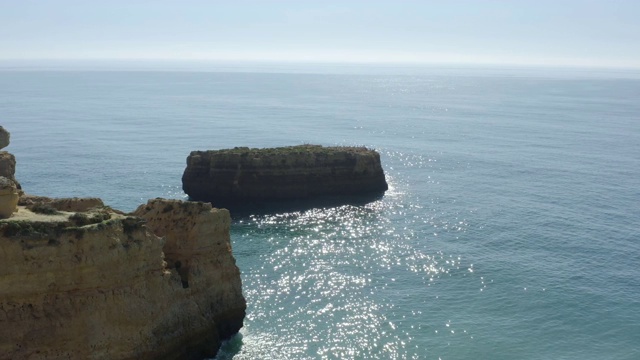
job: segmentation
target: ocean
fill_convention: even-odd
[[[304,144],[362,145],[379,150],[390,188],[382,199],[362,206],[349,205],[296,212],[234,216],[231,237],[248,305],[244,329],[223,346],[217,359],[640,359],[640,97],[640,71],[530,68],[495,68],[287,64],[114,66],[71,65],[47,67],[0,66],[0,124],[12,133],[8,150],[17,157],[17,178],[27,193],[57,197],[96,196],[117,209],[130,211],[154,197],[186,199],[180,181],[190,151],[242,146],[267,147]]]

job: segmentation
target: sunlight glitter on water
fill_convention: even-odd
[[[266,354],[281,359],[333,358],[402,359],[421,358],[425,350],[416,344],[416,338],[423,336],[426,329],[435,327],[420,308],[405,309],[402,304],[409,299],[428,295],[425,291],[445,276],[458,275],[467,270],[460,257],[436,251],[427,253],[415,247],[413,243],[425,235],[405,226],[406,222],[425,223],[425,228],[446,232],[465,232],[465,221],[451,221],[431,215],[420,205],[405,202],[405,189],[391,181],[390,190],[383,199],[363,206],[346,206],[270,215],[255,215],[236,220],[233,228],[234,250],[243,274],[243,281],[248,308],[240,349],[228,351],[226,344],[219,358],[247,359],[260,358]],[[407,315],[424,319],[425,326],[404,327]],[[267,328],[270,336],[263,334]]]

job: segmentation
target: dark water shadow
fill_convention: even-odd
[[[218,352],[218,353],[214,359],[217,360],[228,360],[233,359],[236,354],[240,353],[244,344],[243,341],[243,335],[239,332],[223,342]]]
[[[383,199],[384,192],[361,195],[337,196],[330,196],[280,201],[242,201],[242,202],[219,199],[211,201],[212,205],[217,208],[225,208],[230,211],[232,219],[236,220],[255,215],[271,215],[275,214],[309,210],[319,208],[330,208],[344,205],[363,206],[369,203]]]

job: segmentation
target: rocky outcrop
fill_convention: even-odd
[[[261,149],[240,148],[212,151],[192,151],[187,160],[187,166],[182,178],[184,191],[194,200],[213,202],[216,206],[233,207],[245,203],[308,199],[330,196],[336,197],[372,194],[382,194],[388,188],[380,161],[380,156],[376,151],[361,147],[325,147],[314,145],[290,146],[289,147]]]
[[[15,178],[16,162],[14,155],[5,151],[0,151],[0,176],[7,178],[14,182],[17,188],[21,189],[20,185]]]
[[[15,183],[5,177],[0,177],[0,219],[9,218],[16,210],[19,196],[17,190]]]
[[[94,208],[102,208],[105,206],[102,200],[98,198],[81,198],[77,197],[69,198],[52,198],[41,196],[29,195],[25,195],[20,197],[19,205],[25,206],[31,208],[35,206],[47,206],[59,211],[76,212],[84,212]]]
[[[20,185],[15,178],[16,161],[14,155],[5,151],[0,151],[0,177],[4,177],[10,180],[14,183],[18,190],[22,189]],[[7,147],[10,143],[10,134],[4,127],[0,126],[0,149]]]
[[[245,302],[241,290],[239,272],[232,256],[229,238],[229,212],[213,208],[208,204],[156,199],[142,206],[133,215],[123,215],[106,208],[95,208],[86,212],[72,212],[57,210],[51,213],[36,213],[22,206],[8,219],[0,221],[0,359],[198,359],[214,356],[222,339],[238,331],[244,318]]]

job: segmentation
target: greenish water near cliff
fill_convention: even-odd
[[[530,69],[309,68],[283,65],[267,67],[206,69],[210,72],[167,71],[0,71],[0,120],[13,136],[8,150],[18,159],[17,177],[27,192],[52,196],[99,196],[113,207],[129,210],[153,197],[183,198],[180,180],[189,151],[243,146],[266,147],[308,143],[328,145],[363,145],[379,150],[391,189],[381,200],[365,205],[235,218],[232,231],[234,253],[241,269],[248,308],[245,328],[222,349],[219,359],[517,359],[636,359],[640,357],[640,247],[637,220],[640,216],[640,81],[637,73]]]

